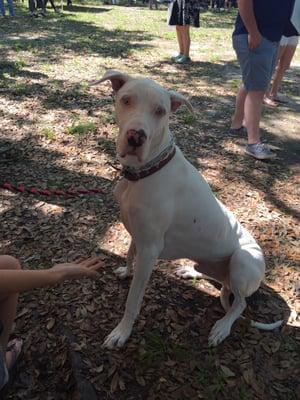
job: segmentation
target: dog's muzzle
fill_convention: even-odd
[[[140,147],[144,144],[147,138],[145,131],[142,129],[139,130],[129,129],[126,134],[127,136],[127,141],[129,145],[135,148]]]

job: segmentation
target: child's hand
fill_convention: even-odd
[[[79,260],[74,262],[68,263],[57,264],[53,266],[50,270],[59,274],[59,280],[62,281],[66,280],[79,279],[85,277],[93,278],[97,278],[98,274],[96,271],[104,265],[103,261],[96,258],[87,258],[89,259]]]

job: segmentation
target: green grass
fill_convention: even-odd
[[[75,135],[80,136],[87,135],[88,133],[92,133],[96,131],[97,129],[96,123],[87,121],[86,122],[82,121],[84,122],[74,122],[71,126],[67,128],[67,133],[71,135]]]
[[[140,349],[139,359],[144,366],[149,366],[154,364],[159,363],[166,358],[167,353],[167,349],[165,345],[162,337],[159,332],[154,331],[147,333],[146,338],[146,342],[144,347]]]
[[[40,134],[47,139],[51,141],[55,140],[55,133],[53,129],[54,128],[52,128],[48,126],[41,128]]]

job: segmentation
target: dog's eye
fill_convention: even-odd
[[[155,111],[155,115],[159,117],[161,117],[165,115],[166,113],[166,112],[165,108],[164,108],[160,106],[158,106]]]
[[[130,106],[130,97],[128,96],[123,96],[121,100],[123,104],[128,106],[129,104]]]

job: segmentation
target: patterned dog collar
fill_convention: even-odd
[[[176,152],[176,148],[175,146],[173,137],[172,136],[169,145],[157,156],[142,167],[138,168],[128,166],[124,166],[121,174],[128,180],[132,181],[136,181],[144,178],[153,174],[163,168],[174,156]]]

